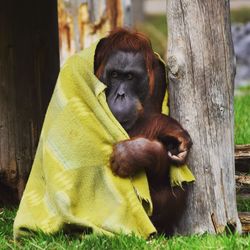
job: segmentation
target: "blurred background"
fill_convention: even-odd
[[[164,57],[166,56],[167,38],[166,5],[166,0],[120,0],[116,1],[104,0],[97,1],[81,0],[58,0],[58,9],[60,52],[60,62],[63,63],[68,56],[86,47],[103,35],[109,30],[117,26],[124,26],[133,27],[147,34],[150,38],[153,45],[154,49]],[[232,32],[237,62],[236,86],[244,86],[250,84],[250,0],[231,0],[231,10]]]

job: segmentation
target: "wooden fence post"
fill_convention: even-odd
[[[57,0],[31,1],[33,0],[21,1],[10,0],[1,2],[0,15],[0,125],[0,204],[9,202],[15,203],[20,199],[28,177],[35,152],[43,119],[57,76],[59,69],[59,54],[57,20]]]

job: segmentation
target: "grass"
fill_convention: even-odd
[[[249,6],[248,8],[243,7],[245,8],[243,8],[231,10],[231,19],[232,23],[236,22],[237,23],[246,23],[250,21],[250,10]]]
[[[11,209],[0,209],[0,248],[3,249],[7,249],[9,244],[12,244],[13,242],[12,237],[12,233],[13,219],[15,215],[16,211],[17,210]],[[5,246],[5,248],[2,248],[2,246]]]
[[[150,15],[146,16],[146,23],[153,25],[153,26],[159,30],[162,34],[162,35],[167,36],[167,23],[166,16],[164,15]]]
[[[164,15],[148,15],[145,17],[145,21],[141,24],[137,24],[136,28],[147,35],[150,39],[152,44],[153,49],[160,54],[163,58],[165,57],[167,41],[167,25],[166,16]]]
[[[235,97],[235,106],[234,104],[235,112],[235,144],[250,144],[250,86],[248,86],[240,89]]]
[[[24,239],[17,245],[14,244],[12,237],[12,226],[16,210],[5,209],[0,212],[0,249],[18,249],[31,250],[38,249],[69,250],[73,249],[100,250],[123,250],[127,249],[132,250],[149,250],[154,249],[159,250],[163,249],[170,250],[183,250],[181,249],[190,250],[223,249],[227,250],[234,249],[240,250],[250,249],[250,235],[246,236],[232,235],[234,234],[224,235],[208,235],[178,236],[168,239],[162,236],[159,236],[149,241],[143,239],[132,235],[119,235],[112,237],[96,235],[95,234],[84,236],[71,236],[60,233],[53,236],[49,236],[39,232],[37,235]]]
[[[241,198],[240,196],[238,197],[237,198],[237,207],[238,211],[245,212],[250,212],[250,199],[245,198]]]

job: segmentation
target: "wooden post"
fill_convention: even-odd
[[[35,153],[40,131],[46,109],[52,93],[59,69],[59,54],[57,20],[57,0],[51,0],[36,1],[30,0],[24,1],[10,0],[1,2],[0,13],[0,123],[0,204],[10,202],[15,203],[21,196],[27,180]]]
[[[235,72],[233,48],[231,36],[229,8],[229,0],[211,0],[207,1],[201,0],[167,0],[167,16],[169,29],[167,61],[169,70],[170,92],[170,114],[179,121],[190,133],[194,143],[189,159],[189,165],[196,177],[196,182],[188,187],[189,192],[187,209],[176,231],[181,234],[202,233],[206,232],[217,233],[224,231],[227,227],[240,229],[240,224],[237,213],[235,187],[234,146],[234,116],[233,107],[234,87],[233,83]]]

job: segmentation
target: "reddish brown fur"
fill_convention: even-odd
[[[186,194],[185,190],[179,187],[171,187],[170,182],[169,172],[171,164],[181,164],[185,162],[186,157],[178,162],[173,161],[167,154],[168,148],[167,149],[168,143],[176,140],[181,142],[178,148],[180,152],[188,150],[192,144],[191,140],[187,132],[174,120],[167,116],[156,114],[149,114],[149,116],[141,119],[134,130],[130,133],[131,139],[118,143],[115,147],[111,159],[111,166],[114,173],[119,176],[124,177],[132,176],[141,169],[145,169],[147,174],[151,196],[153,204],[153,214],[151,218],[159,233],[163,233],[167,235],[172,235],[174,231],[174,227],[178,222],[182,214],[185,207],[186,198]],[[134,147],[133,142],[140,140],[145,137],[148,140],[139,147]],[[123,150],[120,149],[122,144]]]
[[[145,169],[148,177],[150,191],[153,203],[153,215],[150,217],[159,232],[169,235],[173,234],[174,227],[181,215],[184,208],[185,200],[185,192],[179,187],[174,188],[170,187],[169,170],[171,164],[181,164],[185,162],[187,155],[181,156],[181,153],[189,151],[192,143],[189,135],[181,126],[178,122],[171,118],[161,114],[161,107],[166,87],[166,79],[164,66],[154,54],[149,41],[149,40],[139,33],[120,29],[111,33],[103,43],[97,47],[95,58],[95,72],[98,78],[101,76],[105,65],[112,51],[120,50],[129,52],[133,51],[143,53],[149,74],[150,84],[150,93],[146,99],[145,103],[142,103],[144,110],[129,133],[131,139],[120,142],[114,146],[113,153],[111,157],[111,166],[113,173],[121,177],[126,177],[131,176],[142,169]],[[169,152],[180,157],[178,160],[168,155]]]

